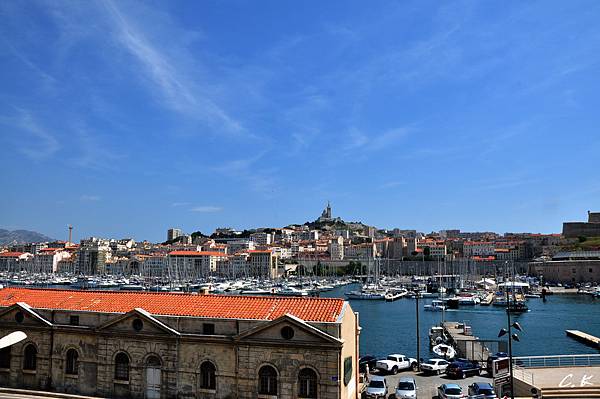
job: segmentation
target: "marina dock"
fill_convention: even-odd
[[[480,341],[478,337],[472,335],[470,326],[466,326],[462,323],[452,322],[444,322],[443,325],[446,335],[450,337],[451,342],[457,351],[460,357],[468,358],[468,359],[476,361],[486,361],[491,351]]]
[[[578,330],[566,330],[566,335],[589,346],[591,346],[596,348],[600,348],[600,338],[594,336]]]

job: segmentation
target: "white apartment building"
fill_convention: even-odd
[[[57,272],[60,273],[70,273],[72,274],[77,273],[77,269],[78,265],[77,255],[73,254],[70,255],[70,256],[66,258],[59,261],[58,260],[57,267]]]
[[[70,258],[70,254],[66,251],[55,248],[45,248],[40,250],[34,258],[33,265],[33,271],[41,273],[56,273],[58,270],[58,264],[61,260]]]
[[[366,243],[362,244],[352,245],[344,247],[344,257],[351,259],[360,259],[375,258],[377,252],[376,247],[374,243]]]
[[[334,239],[330,241],[328,250],[330,255],[331,260],[343,260],[345,255],[344,250],[344,238],[338,235],[337,239]]]
[[[313,240],[315,241],[319,239],[319,231],[317,230],[311,230],[307,231],[304,231],[300,232],[299,237],[300,240],[303,240],[308,241]]]
[[[491,256],[495,255],[495,251],[496,247],[493,242],[473,241],[465,241],[463,247],[463,253],[464,257],[481,256]]]
[[[173,251],[168,254],[168,270],[170,277],[182,280],[189,280],[201,277],[207,277],[216,272],[217,261],[227,259],[228,255],[220,252],[198,251]]]
[[[515,260],[519,259],[519,252],[517,248],[496,248],[495,251],[496,259],[499,260]]]
[[[183,235],[183,231],[181,229],[175,228],[169,228],[167,232],[167,241],[170,241],[175,239]]]
[[[271,233],[259,232],[255,232],[257,233],[252,233],[250,236],[250,240],[254,242],[257,245],[270,245],[272,242],[272,238],[273,238]]]
[[[256,250],[252,251],[248,251],[249,259],[248,257],[249,272],[251,276],[266,278],[276,278],[279,276],[278,267],[278,262],[277,257],[273,254],[271,250]]]
[[[167,266],[168,268],[167,256],[158,254],[156,255],[146,255],[142,257],[140,256],[141,261],[140,270],[141,275],[145,277],[163,277],[167,275]]]
[[[422,240],[417,243],[417,248],[420,249],[425,250],[425,248],[429,248],[429,256],[436,258],[444,258],[447,254],[447,246],[442,242],[438,241],[426,240]]]
[[[26,252],[2,252],[0,255],[0,271],[9,271],[14,272],[24,270],[26,270],[27,267],[33,259],[33,254]]]
[[[106,261],[110,260],[111,254],[110,244],[109,240],[96,238],[97,237],[92,237],[81,241],[78,254],[78,272],[85,275],[103,274],[106,272],[105,267]]]
[[[244,252],[250,250],[254,250],[255,248],[255,243],[256,242],[245,239],[241,239],[239,240],[229,241],[227,245],[228,245],[228,253],[231,254],[235,254],[240,252]]]
[[[274,255],[280,259],[289,259],[292,257],[292,253],[291,248],[286,247],[274,246],[271,249]]]

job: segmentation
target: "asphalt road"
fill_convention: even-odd
[[[385,377],[388,388],[388,398],[393,399],[395,398],[394,392],[400,377],[407,377],[409,376],[414,378],[418,387],[417,396],[420,399],[424,399],[437,398],[437,387],[445,383],[455,383],[462,387],[464,394],[468,394],[468,386],[475,382],[488,382],[493,385],[493,379],[487,376],[485,372],[480,376],[469,377],[464,379],[452,379],[443,374],[441,375],[431,375],[410,371],[403,371],[405,372],[400,372],[396,375],[376,374],[370,374],[373,375],[380,375]],[[365,394],[363,393],[362,398],[366,398]]]

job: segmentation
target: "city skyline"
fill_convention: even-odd
[[[583,220],[585,211],[599,209],[600,179],[595,172],[600,148],[597,75],[600,63],[600,28],[596,22],[599,3],[430,3],[375,4],[366,11],[359,2],[306,3],[300,10],[283,3],[147,3],[102,1],[81,3],[2,2],[0,8],[3,17],[1,49],[3,72],[0,76],[0,184],[6,188],[0,198],[0,228],[34,230],[60,240],[66,236],[68,223],[75,225],[74,238],[130,236],[159,242],[169,227],[208,232],[224,225],[242,229],[313,221],[329,198],[335,215],[379,227],[431,230],[560,232],[563,221]]]
[[[167,230],[167,241],[171,241],[176,238],[184,235],[189,236],[190,234],[199,232],[206,236],[210,236],[216,233],[220,230],[229,230],[239,232],[246,231],[260,231],[264,229],[281,229],[290,226],[301,226],[310,223],[317,222],[317,223],[329,221],[331,223],[343,222],[351,224],[354,223],[361,223],[365,226],[369,226],[379,230],[393,232],[393,230],[412,231],[422,233],[426,235],[440,233],[447,231],[459,231],[462,233],[494,233],[501,236],[505,234],[560,234],[560,232],[544,232],[525,230],[519,231],[515,230],[502,232],[484,228],[476,230],[466,230],[454,227],[448,227],[437,229],[417,229],[410,226],[383,226],[371,225],[359,219],[345,219],[333,213],[331,203],[328,201],[321,214],[304,222],[292,222],[281,225],[266,225],[246,226],[242,227],[231,225],[216,225],[214,228],[203,230],[196,227],[182,228],[181,225],[170,225]],[[72,234],[78,230],[72,224],[67,225],[68,234],[70,239],[64,241],[76,243],[80,240],[95,237],[99,238],[122,239],[133,239],[137,241],[146,241],[159,243],[164,241],[164,230],[162,238],[151,239],[124,234],[117,234],[113,236],[105,236],[98,234]],[[50,237],[50,239],[60,241],[64,238],[60,236],[58,237]],[[42,234],[44,232],[33,232]],[[581,221],[574,223],[579,224]],[[21,230],[32,231],[26,229]]]

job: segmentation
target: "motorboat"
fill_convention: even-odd
[[[430,329],[429,333],[429,337],[431,346],[434,346],[440,344],[444,342],[444,331],[443,327],[439,326],[432,326]]]
[[[429,311],[441,311],[446,310],[446,307],[441,300],[432,300],[431,304],[428,304],[424,305],[424,310]]]
[[[437,355],[445,359],[453,359],[456,355],[456,351],[452,346],[444,344],[438,344],[432,348],[432,351]]]
[[[512,313],[519,313],[526,312],[529,310],[527,306],[524,302],[510,302],[508,307],[508,311]]]
[[[356,290],[352,291],[345,293],[345,294],[348,299],[361,300],[385,300],[385,292],[381,291],[372,291]]]
[[[296,296],[294,297],[308,296],[308,292],[292,287],[284,287],[277,290],[274,290],[273,295],[282,296]]]
[[[391,289],[386,292],[385,296],[385,300],[389,302],[402,298],[408,295],[408,291],[404,289],[398,290],[394,289]]]
[[[480,299],[475,295],[467,294],[461,294],[463,295],[458,295],[457,300],[458,298],[458,304],[462,306],[472,306],[480,303]]]

